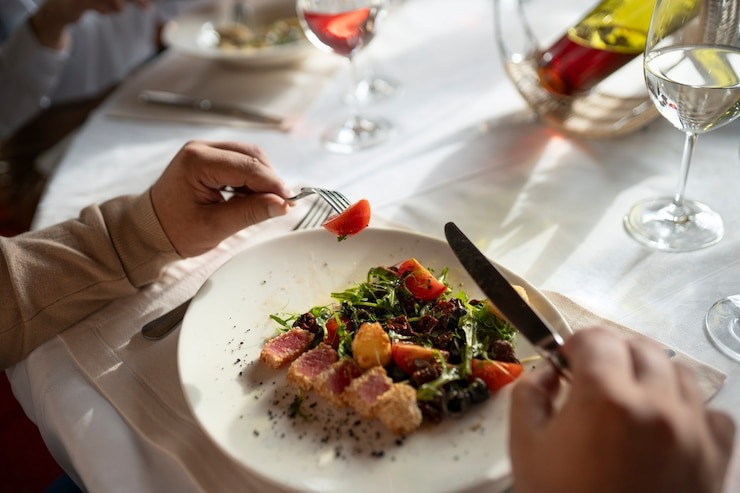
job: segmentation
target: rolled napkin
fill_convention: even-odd
[[[603,318],[580,305],[561,293],[550,291],[543,292],[551,302],[555,305],[574,331],[598,325],[611,328],[628,335],[646,337],[632,329]],[[677,351],[659,342],[671,358],[684,364],[692,369],[697,377],[699,385],[707,401],[711,399],[723,385],[726,375],[720,371],[683,353]]]

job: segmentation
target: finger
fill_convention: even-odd
[[[678,376],[671,361],[666,356],[660,347],[656,342],[640,336],[629,339],[627,343],[631,356],[634,375],[636,380],[645,384],[648,391],[662,390],[678,391]]]
[[[212,170],[212,186],[220,188],[229,186],[236,190],[260,193],[265,192],[270,192],[285,198],[292,195],[291,191],[270,166],[266,166],[262,160],[253,156],[229,152],[224,162],[218,162]]]
[[[686,365],[679,362],[673,362],[672,367],[675,374],[676,383],[681,399],[687,402],[695,404],[702,404],[707,400],[700,388],[694,371]]]
[[[512,434],[522,437],[527,436],[531,433],[537,433],[550,419],[554,412],[554,400],[559,388],[559,376],[552,365],[548,365],[527,373],[518,379],[512,391],[511,412],[511,424]]]
[[[592,394],[596,390],[600,394],[607,392],[619,395],[626,384],[634,381],[634,373],[632,359],[629,347],[624,337],[614,331],[599,327],[576,331],[565,343],[563,347],[563,352],[569,362],[572,376],[573,394],[583,392],[587,395]]]
[[[220,226],[223,236],[229,236],[245,228],[261,222],[270,218],[285,215],[289,208],[288,204],[274,194],[255,194],[244,196],[235,196],[226,202],[218,205],[211,210],[214,223]]]
[[[736,429],[736,426],[732,418],[724,412],[713,410],[707,410],[707,423],[711,434],[716,445],[718,446],[720,454],[728,461],[732,453]]]
[[[244,150],[251,149],[251,154],[225,149],[209,144],[195,144],[186,146],[187,152],[194,152],[196,158],[192,160],[190,172],[196,175],[198,181],[211,190],[220,190],[227,186],[236,189],[249,190],[255,192],[269,192],[284,197],[291,196],[291,191],[287,186],[277,175],[272,167],[264,161],[266,159],[256,146],[250,146],[233,143],[234,148]],[[222,146],[229,147],[228,143],[221,143]]]
[[[274,167],[263,149],[257,145],[238,142],[226,141],[221,142],[212,142],[207,144],[215,148],[227,151],[234,152],[245,155],[251,156],[259,160],[261,164],[273,169]]]

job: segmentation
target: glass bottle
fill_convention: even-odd
[[[571,96],[586,92],[637,56],[643,52],[655,0],[605,0],[600,3],[552,45],[541,53],[538,63],[538,72],[542,85],[552,92],[561,95]],[[696,0],[685,0],[679,7],[686,10],[686,15],[694,15],[698,6]]]

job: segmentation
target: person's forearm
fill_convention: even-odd
[[[0,238],[0,368],[5,368],[23,359],[37,346],[98,310],[114,299],[133,293],[140,287],[155,280],[165,264],[178,258],[158,223],[147,194],[141,196],[115,199],[98,207],[90,206],[82,212],[79,219],[13,238]]]

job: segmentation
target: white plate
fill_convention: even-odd
[[[448,266],[451,285],[460,287],[473,297],[482,298],[480,291],[467,274],[445,242],[413,233],[369,228],[360,234],[341,242],[322,229],[292,233],[254,246],[231,259],[213,274],[190,304],[179,335],[178,365],[185,396],[196,418],[211,438],[239,463],[267,481],[295,491],[333,493],[406,493],[412,491],[431,493],[466,491],[484,485],[491,493],[508,487],[510,467],[507,456],[508,388],[473,409],[463,418],[423,427],[400,442],[375,421],[360,421],[352,412],[328,408],[310,392],[303,406],[314,418],[310,421],[286,416],[296,392],[285,384],[285,371],[271,370],[257,360],[265,339],[274,335],[277,325],[268,315],[303,312],[313,306],[332,302],[330,294],[364,281],[369,267],[395,264],[413,256],[437,272]],[[529,283],[502,268],[509,280],[526,287],[533,307],[564,335],[571,331],[555,307]],[[517,353],[524,357],[535,353],[526,341],[517,340]]]
[[[215,28],[226,22],[227,15],[214,4],[188,11],[178,18],[165,24],[162,34],[164,44],[171,48],[193,56],[217,60],[231,66],[248,68],[257,67],[273,67],[297,62],[315,49],[306,39],[291,43],[269,47],[240,50],[228,50],[218,47],[219,38]],[[280,10],[262,12],[260,19],[264,24],[284,16],[296,15],[294,9],[290,12],[284,12]]]

